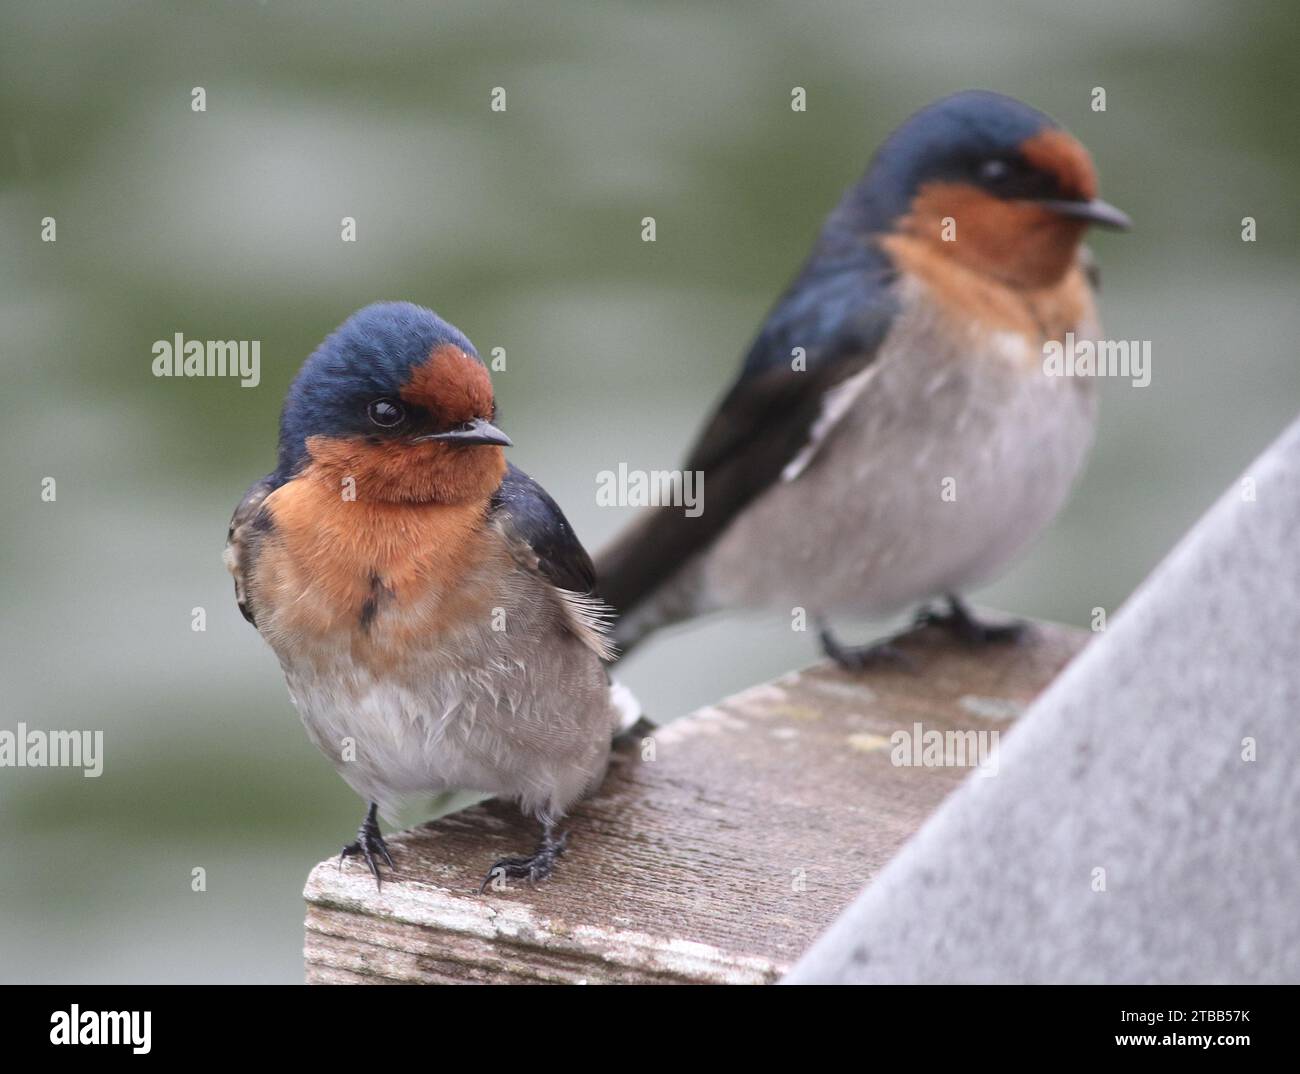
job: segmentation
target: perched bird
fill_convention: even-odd
[[[308,736],[370,807],[356,839],[342,853],[361,856],[379,882],[378,858],[393,866],[375,812],[390,817],[405,800],[462,788],[510,798],[543,823],[543,838],[534,855],[500,860],[488,874],[540,880],[550,873],[565,844],[556,826],[571,804],[603,776],[616,727],[632,714],[628,694],[611,685],[601,660],[609,656],[592,564],[558,506],[538,484],[503,458],[510,439],[495,424],[494,395],[488,372],[468,339],[429,310],[407,303],[379,303],[355,313],[308,358],[288,392],[281,417],[277,468],[251,488],[233,514],[226,554],[240,609],[276,653]]]
[[[1048,117],[1018,100],[973,90],[942,99],[911,117],[884,142],[862,180],[845,194],[824,225],[807,263],[768,315],[732,386],[707,422],[684,467],[703,474],[703,510],[691,515],[669,505],[646,510],[596,558],[602,598],[619,614],[613,640],[625,652],[654,629],[726,608],[803,609],[818,626],[825,654],[849,669],[895,652],[887,644],[853,647],[839,642],[830,626],[837,617],[882,617],[917,603],[946,598],[948,612],[928,615],[972,642],[1015,638],[1020,625],[987,626],[973,618],[960,593],[993,577],[1059,511],[1094,436],[1095,397],[1092,379],[1047,375],[1043,361],[1045,342],[1098,337],[1090,260],[1080,241],[1089,225],[1125,229],[1128,217],[1097,197],[1097,176],[1086,149]]]

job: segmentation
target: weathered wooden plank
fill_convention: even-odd
[[[309,982],[767,982],[776,979],[888,860],[968,770],[962,767],[905,767],[892,764],[889,737],[898,729],[1004,731],[1089,637],[1078,631],[1042,624],[1031,642],[1016,648],[964,650],[936,631],[925,631],[903,643],[915,667],[879,669],[853,677],[824,664],[745,691],[655,732],[652,739],[620,745],[604,785],[568,818],[569,849],[550,882],[477,894],[480,878],[497,857],[530,850],[538,833],[508,805],[492,801],[388,839],[398,868],[379,893],[363,866],[326,861],[308,878],[305,958]]]

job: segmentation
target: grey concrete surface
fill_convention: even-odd
[[[1300,982],[1300,424],[1298,420],[1227,491],[1003,740],[997,777],[969,778],[798,962],[787,982]],[[1114,518],[1114,541],[1123,542],[1123,518]]]

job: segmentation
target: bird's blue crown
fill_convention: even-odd
[[[912,115],[880,146],[863,180],[847,193],[835,215],[840,226],[847,225],[854,231],[888,231],[896,219],[906,213],[917,189],[927,181],[965,178],[978,162],[991,158],[1015,156],[1026,139],[1058,124],[1047,115],[1013,98],[988,91],[971,90],[945,97]]]
[[[398,396],[415,368],[427,361],[434,348],[450,344],[477,358],[477,353],[470,341],[458,330],[429,309],[405,302],[380,302],[357,311],[323,341],[303,365],[287,393],[281,416],[278,472],[286,476],[299,468],[306,454],[305,440],[312,435],[345,436],[363,435],[374,430],[366,417],[366,405],[376,398]]]

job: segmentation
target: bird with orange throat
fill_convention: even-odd
[[[1088,227],[1127,228],[1128,217],[1097,197],[1097,174],[1086,149],[1052,119],[1018,100],[972,90],[946,98],[913,115],[884,142],[865,174],[830,214],[806,263],[762,324],[731,387],[706,423],[684,465],[703,487],[702,510],[660,505],[646,510],[596,558],[602,596],[617,612],[614,640],[623,653],[658,629],[726,608],[766,610],[788,617],[797,608],[818,624],[823,652],[849,670],[899,655],[889,643],[850,646],[835,635],[843,618],[882,618],[910,606],[944,600],[948,610],[922,615],[972,644],[1015,640],[1019,625],[980,623],[963,603],[963,592],[996,576],[1056,514],[1085,461],[1095,424],[1095,381],[1054,375],[1044,364],[1045,346],[1099,336],[1091,264],[1081,242]]]
[[[369,806],[357,837],[341,855],[361,857],[379,882],[379,860],[393,866],[376,814],[391,817],[405,801],[455,790],[474,790],[514,800],[542,823],[542,840],[534,853],[497,861],[488,875],[539,881],[551,873],[566,843],[557,826],[571,805],[599,781],[606,768],[613,734],[636,716],[628,693],[610,682],[601,660],[610,656],[590,559],[554,500],[533,480],[505,460],[490,377],[469,339],[429,310],[407,303],[379,303],[355,313],[308,358],[289,391],[281,414],[278,467],[249,490],[232,518],[226,553],[241,611],[276,652],[307,735]]]

